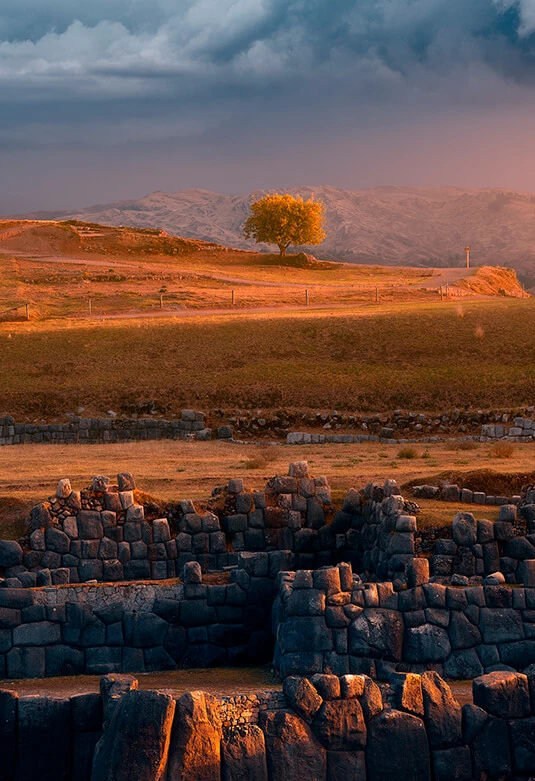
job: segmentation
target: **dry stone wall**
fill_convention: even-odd
[[[155,418],[122,418],[117,417],[97,418],[86,418],[78,416],[70,416],[70,421],[65,423],[36,424],[30,423],[17,423],[12,416],[0,417],[0,445],[28,444],[34,443],[77,444],[83,443],[96,444],[112,442],[142,441],[164,439],[182,440],[183,439],[209,440],[213,437],[211,429],[207,428],[204,413],[193,410],[182,410],[180,418],[176,420],[167,420]],[[227,439],[232,438],[232,431],[224,426],[217,433],[218,438]]]
[[[278,572],[292,568],[294,558],[290,552],[275,551],[270,553],[240,553],[239,565],[228,573],[227,582],[203,583],[200,565],[194,561],[185,565],[182,582],[62,586],[34,589],[0,589],[0,678],[36,678],[87,673],[137,672],[220,665],[261,664],[271,661],[273,646],[270,617]]]
[[[535,676],[532,669],[526,674],[498,672],[479,677],[473,683],[473,702],[461,707],[446,683],[435,673],[399,674],[382,690],[366,675],[294,677],[285,680],[284,692],[263,692],[254,704],[248,697],[224,700],[199,690],[176,695],[167,691],[139,690],[137,680],[129,676],[107,676],[101,680],[101,692],[68,697],[17,696],[16,691],[0,690],[0,717],[2,724],[2,778],[6,781],[24,781],[35,778],[35,767],[42,781],[124,781],[160,781],[177,778],[201,781],[298,781],[304,777],[313,781],[453,781],[516,779],[526,781],[535,774]],[[251,719],[252,705],[258,704],[258,713]]]
[[[392,673],[433,669],[449,678],[466,679],[497,670],[522,670],[535,661],[535,588],[472,585],[468,587],[447,586],[434,582],[417,583],[420,575],[425,582],[425,573],[412,572],[416,586],[396,592],[391,582],[363,583],[351,573],[349,565],[341,564],[337,567],[310,571],[287,572],[280,576],[280,589],[274,605],[274,629],[276,633],[274,664],[281,676],[326,673],[337,675],[364,673],[386,680]]]

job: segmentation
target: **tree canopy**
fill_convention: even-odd
[[[311,198],[305,201],[300,197],[294,197],[290,195],[273,194],[265,197],[251,204],[251,212],[244,225],[244,235],[248,238],[254,238],[257,243],[276,244],[280,251],[280,256],[285,256],[288,246],[316,245],[322,242],[326,235],[323,229],[324,209],[324,204]]]

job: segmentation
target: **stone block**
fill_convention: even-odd
[[[83,510],[79,513],[77,518],[78,522],[78,529],[79,537],[83,540],[90,540],[99,539],[104,536],[102,521],[99,512]]]
[[[459,746],[451,748],[438,750],[433,750],[432,755],[433,775],[434,781],[470,781],[472,777],[471,770],[471,757],[469,748],[466,746]]]
[[[300,781],[304,778],[324,780],[327,773],[326,752],[311,730],[309,726],[297,716],[289,711],[279,710],[260,714],[260,724],[265,736],[268,771],[270,781]]]
[[[527,676],[520,673],[510,672],[492,672],[473,680],[473,694],[474,704],[482,708],[487,712],[499,718],[510,719],[524,718],[530,715],[530,698],[528,680]]]
[[[22,562],[23,554],[22,549],[18,542],[9,540],[0,540],[0,568],[8,568],[20,565]]]
[[[424,724],[418,717],[396,710],[385,710],[368,723],[368,741],[366,751],[367,781],[430,781],[431,777],[429,749]]]
[[[406,629],[404,637],[404,657],[408,662],[418,664],[429,662],[442,662],[449,656],[452,650],[448,634],[443,628],[429,624],[425,624],[421,626]]]
[[[471,513],[461,512],[456,514],[452,522],[452,533],[454,541],[461,546],[471,546],[477,542],[477,525],[474,517]]]
[[[69,700],[60,697],[38,696],[19,697],[18,710],[17,760],[15,777],[20,781],[33,781],[36,777],[36,765],[38,769],[39,779],[59,779],[66,780],[71,778],[71,754],[70,747],[72,738]]]

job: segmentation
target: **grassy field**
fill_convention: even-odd
[[[288,447],[283,446],[233,445],[218,443],[163,442],[80,446],[29,445],[0,448],[0,537],[18,537],[23,531],[23,519],[31,506],[53,494],[58,480],[68,476],[75,488],[87,486],[93,474],[107,474],[113,477],[120,470],[132,471],[136,477],[138,488],[159,500],[172,501],[187,498],[206,501],[213,488],[226,482],[230,477],[241,476],[249,489],[261,489],[272,475],[287,473],[289,461],[306,459],[314,475],[326,475],[333,490],[333,500],[339,504],[349,487],[362,487],[371,480],[382,480],[393,476],[401,486],[410,481],[430,482],[443,474],[459,475],[477,470],[481,477],[472,476],[472,485],[490,493],[494,485],[504,488],[504,479],[514,481],[516,474],[535,471],[535,446],[517,444],[510,459],[495,459],[490,444],[477,445],[470,451],[458,451],[448,442],[417,447],[419,457],[409,460],[398,458],[400,446],[370,443],[341,445]],[[419,526],[441,525],[450,521],[459,507],[453,504],[418,500],[423,508],[418,520]],[[497,509],[480,507],[475,510],[477,516],[496,519]],[[411,492],[403,491],[407,499]]]
[[[434,411],[456,406],[485,408],[532,404],[535,397],[535,299],[494,299],[481,301],[398,304],[343,310],[222,315],[192,318],[90,322],[0,324],[0,413],[49,419],[82,406],[97,413],[131,411],[139,401],[154,401],[171,416],[187,405],[199,408],[262,408],[333,409],[377,412],[399,408]]]

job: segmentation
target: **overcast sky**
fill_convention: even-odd
[[[141,196],[156,189],[171,191],[194,187],[237,193],[259,188],[323,183],[353,189],[383,184],[487,186],[535,190],[535,0],[45,0],[0,0],[0,212],[12,213],[36,209],[72,208]]]

